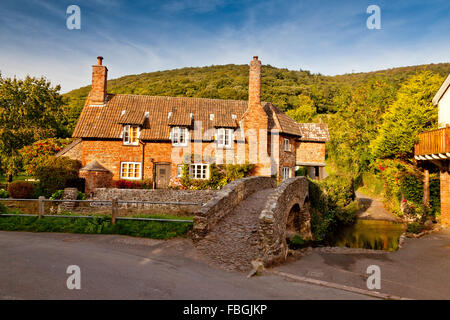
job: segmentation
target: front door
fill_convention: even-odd
[[[155,179],[156,183],[156,187],[157,189],[166,188],[168,187],[170,179],[170,173],[171,165],[169,164],[155,164],[156,175]]]

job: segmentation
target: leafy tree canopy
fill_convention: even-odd
[[[18,150],[31,143],[37,140],[55,136],[64,136],[63,122],[64,116],[62,107],[63,103],[62,99],[59,93],[60,86],[53,87],[45,78],[33,78],[28,76],[23,80],[12,78],[3,78],[0,73],[0,156],[1,166],[0,170],[8,174],[15,174],[20,168],[20,155]]]
[[[379,136],[371,143],[370,147],[374,156],[378,158],[395,158],[408,159],[412,158],[413,147],[419,133],[437,126],[438,110],[437,106],[432,104],[432,99],[441,85],[444,79],[439,75],[428,71],[424,71],[412,77],[404,83],[398,92],[397,99],[389,108],[385,114],[383,123],[380,130]]]

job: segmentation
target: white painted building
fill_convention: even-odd
[[[439,110],[439,114],[438,119],[439,127],[442,128],[446,126],[446,125],[450,125],[450,74],[444,82],[438,91],[433,99],[433,103],[438,106]]]

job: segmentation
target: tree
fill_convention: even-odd
[[[341,168],[345,169],[353,174],[368,170],[371,162],[373,161],[369,148],[370,142],[377,136],[382,117],[385,110],[394,99],[395,95],[395,86],[388,81],[378,77],[374,77],[365,83],[360,84],[355,87],[342,88],[341,93],[335,98],[334,102],[338,110],[336,114],[332,115],[330,120],[328,121],[332,140],[329,144],[329,153],[334,162]]]
[[[309,97],[301,94],[297,98],[296,104],[299,105],[295,109],[289,110],[285,113],[289,116],[296,121],[300,123],[305,123],[312,122],[314,118],[317,114],[315,105],[313,100]]]
[[[21,167],[21,157],[19,150],[25,146],[30,144],[38,140],[50,137],[64,135],[64,128],[62,124],[63,118],[62,99],[59,93],[60,86],[52,87],[50,83],[44,78],[34,78],[28,76],[23,80],[15,78],[3,78],[0,73],[0,159],[1,163],[0,170],[8,175],[8,179],[11,180],[13,174],[17,174]]]
[[[402,85],[398,92],[396,101],[390,106],[383,118],[384,120],[377,138],[372,142],[370,147],[374,156],[378,158],[397,158],[405,160],[410,160],[412,156],[413,147],[419,133],[428,129],[435,128],[437,124],[438,111],[437,107],[432,104],[432,99],[439,88],[443,81],[443,77],[430,71],[424,71],[413,76]]]

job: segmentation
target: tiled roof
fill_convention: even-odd
[[[236,117],[238,117],[234,114],[230,114],[232,115],[223,112],[219,112],[215,114],[212,121],[212,125],[215,127],[220,127],[237,128],[238,126]]]
[[[191,126],[193,122],[193,115],[190,111],[190,109],[184,106],[180,106],[182,107],[177,107],[172,111],[168,117],[168,125],[171,126]]]
[[[118,123],[123,124],[139,125],[143,125],[144,121],[145,121],[146,115],[145,111],[139,110],[135,111],[125,110],[126,109],[122,110],[122,111],[118,121]]]
[[[275,123],[275,127],[279,128],[281,132],[288,134],[299,136],[303,135],[302,134],[298,126],[298,123],[296,122],[287,115],[271,104],[267,104],[267,105],[271,110],[273,112]]]
[[[99,163],[98,164],[97,160],[94,160],[79,170],[92,171],[110,171],[104,167]]]
[[[184,126],[190,125],[201,120],[202,134],[215,127],[235,127],[248,107],[248,102],[241,100],[228,100],[197,98],[155,96],[120,94],[114,95],[108,93],[106,106],[89,106],[88,99],[83,109],[72,137],[83,138],[101,138],[120,139],[124,121],[135,124],[142,124],[140,139],[145,140],[170,140],[170,127],[175,125]],[[275,128],[287,134],[300,135],[300,131],[296,122],[283,113],[270,103],[262,103],[266,112],[269,116],[269,130]],[[145,115],[148,111],[147,121],[141,121]],[[210,114],[214,114],[211,120]]]
[[[301,140],[304,141],[321,141],[325,142],[330,140],[328,125],[324,123],[299,123],[297,124],[300,130],[302,135]]]

